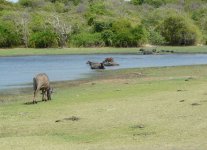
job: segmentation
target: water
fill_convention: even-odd
[[[190,65],[199,64],[207,64],[207,54],[194,54],[176,55],[178,54],[170,55],[141,55],[107,54],[101,55],[67,55],[45,56],[33,56],[11,57],[0,57],[0,90],[10,88],[19,87],[24,84],[31,83],[34,76],[38,73],[44,72],[48,75],[51,81],[55,81],[72,80],[82,78],[84,78],[91,73],[97,72],[95,70],[91,70],[89,66],[85,63],[89,60],[92,61],[102,62],[106,57],[113,57],[116,62],[120,64],[120,66],[110,67],[105,68],[110,69],[133,68],[147,67],[170,66]]]

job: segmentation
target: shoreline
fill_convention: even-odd
[[[207,66],[207,64],[196,64],[194,65],[190,65],[172,66],[167,66],[149,67],[131,68],[118,69],[112,70],[107,70],[101,73],[100,75],[100,72],[92,73],[86,77],[72,80],[65,80],[55,81],[51,81],[51,85],[56,88],[67,88],[81,85],[82,84],[83,84],[95,81],[106,80],[111,79],[127,77],[129,75],[125,76],[125,74],[128,72],[131,74],[137,74],[134,72],[153,70],[158,70],[168,68],[172,68],[170,69],[176,68],[195,67],[203,67]],[[0,95],[15,95],[10,93],[14,92],[18,92],[20,94],[27,94],[34,90],[33,89],[32,82],[28,83],[24,83],[19,85],[14,85],[16,86],[20,86],[16,88],[10,88],[0,89]],[[130,76],[129,79],[131,78]],[[13,85],[12,87],[14,87]],[[125,72],[126,70],[126,73]]]
[[[101,48],[62,48],[64,49],[56,48],[37,49],[31,48],[14,48],[4,49],[0,49],[0,57],[6,57],[25,56],[35,56],[60,55],[90,55],[95,54],[93,55],[106,54],[132,54],[141,55],[143,54],[139,51],[141,48],[146,49],[152,49],[152,47],[147,47],[127,48],[120,48],[108,47],[105,47]],[[170,50],[175,52],[173,54],[207,54],[207,46],[189,46],[185,47],[179,46],[159,46],[161,47],[156,47],[157,51],[166,50]],[[167,54],[171,54],[171,53],[160,52],[158,55]]]

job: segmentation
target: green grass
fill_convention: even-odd
[[[16,48],[12,49],[0,49],[0,56],[13,56],[32,55],[49,55],[68,54],[103,54],[108,53],[113,54],[120,53],[124,54],[128,53],[135,54],[139,53],[139,49],[141,48],[66,48],[62,49],[58,48],[38,49],[28,48]],[[157,50],[172,50],[176,53],[207,53],[207,46],[196,46],[180,47],[164,46],[161,46],[157,47]]]
[[[58,48],[53,48],[41,49],[23,48],[16,48],[12,49],[1,49],[0,52],[0,56],[11,56],[28,55],[50,55],[67,54],[96,54],[113,53],[138,53],[136,52],[140,49],[138,48],[62,48],[64,49]]]
[[[0,104],[0,149],[5,150],[15,149],[40,150],[66,150],[71,149],[75,150],[90,149],[95,150],[116,149],[114,150],[125,149],[133,150],[142,149],[157,149],[161,150],[174,149],[188,150],[194,149],[205,150],[207,146],[206,140],[207,136],[207,85],[207,65],[202,65],[198,66],[166,67],[158,68],[136,69],[130,69],[100,72],[99,75],[83,82],[77,81],[73,83],[67,82],[61,84],[53,83],[56,88],[56,92],[53,97],[53,100],[48,102],[40,102],[34,105],[29,105],[23,104],[32,100],[32,90],[14,95],[4,95]],[[79,117],[81,119],[77,121],[67,120],[73,116]]]

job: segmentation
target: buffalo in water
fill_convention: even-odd
[[[53,91],[53,90],[50,86],[50,82],[48,76],[44,73],[39,73],[41,74],[37,74],[33,79],[33,84],[34,94],[33,103],[37,103],[36,100],[36,96],[38,92],[38,91],[42,91],[42,100],[44,101],[51,100],[51,95]]]
[[[100,63],[88,61],[87,64],[89,64],[92,70],[93,69],[105,69],[104,64],[102,63]]]
[[[104,66],[119,66],[119,64],[113,61],[115,60],[111,57],[107,57],[109,58],[105,58],[105,60],[103,62]]]
[[[156,48],[152,49],[144,49],[142,48],[138,51],[142,52],[143,55],[149,55],[157,53],[157,52]]]

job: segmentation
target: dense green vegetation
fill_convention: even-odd
[[[129,1],[121,0],[40,0],[21,0],[17,3],[12,3],[5,0],[0,0],[0,47],[26,47],[37,48],[60,47],[138,47],[146,44],[161,45],[188,45],[207,44],[207,1],[205,0],[149,0],[133,0]]]

